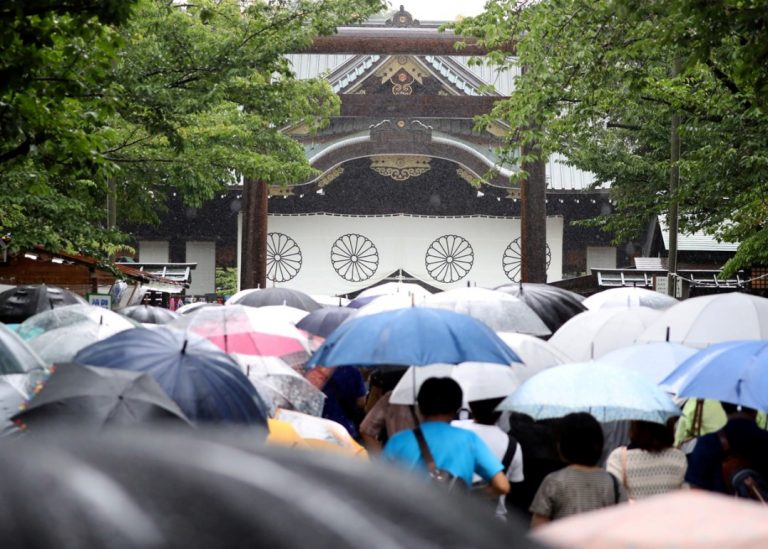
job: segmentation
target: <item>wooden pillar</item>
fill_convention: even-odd
[[[268,209],[268,186],[263,182],[245,181],[243,195],[243,212],[241,282],[241,289],[256,288],[266,288],[267,223]]]
[[[528,174],[526,180],[521,183],[521,282],[545,283],[547,278],[546,253],[546,188],[545,163],[543,159],[522,165],[524,169]],[[524,155],[530,154],[531,150],[523,150]]]

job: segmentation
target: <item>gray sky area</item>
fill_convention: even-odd
[[[391,8],[397,10],[402,5],[416,19],[427,21],[448,21],[453,20],[458,16],[471,16],[476,15],[482,12],[485,4],[485,0],[412,0],[408,1],[404,0],[389,0]]]

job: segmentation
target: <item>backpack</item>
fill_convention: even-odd
[[[750,460],[740,454],[733,452],[730,443],[724,430],[720,430],[717,434],[724,454],[721,464],[721,470],[727,493],[740,498],[750,499],[760,502],[764,505],[768,505],[768,485],[762,475],[752,467]]]

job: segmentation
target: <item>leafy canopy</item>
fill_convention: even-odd
[[[0,8],[4,24],[0,36],[11,55],[0,59],[0,70],[15,77],[0,80],[0,174],[9,193],[0,207],[0,229],[15,250],[39,243],[54,249],[76,249],[98,254],[112,252],[126,238],[107,224],[107,195],[116,199],[119,223],[155,221],[168,192],[179,192],[190,205],[198,205],[226,186],[244,180],[262,180],[275,185],[306,179],[312,174],[300,145],[280,132],[286,126],[299,123],[315,129],[338,110],[338,99],[323,79],[297,80],[283,54],[308,46],[315,35],[332,33],[337,26],[359,21],[382,8],[381,0],[266,0],[243,3],[233,0],[202,0],[186,4],[158,0],[79,2],[13,2],[13,8]]]
[[[595,173],[597,184],[609,183],[617,208],[613,213],[591,221],[611,232],[620,240],[633,237],[655,215],[665,215],[672,203],[679,203],[681,230],[688,232],[702,230],[723,240],[742,242],[737,255],[727,266],[729,272],[752,263],[768,263],[767,191],[768,169],[768,0],[668,0],[664,2],[613,0],[546,0],[536,1],[490,0],[484,13],[452,25],[459,34],[475,37],[492,52],[485,61],[512,69],[524,68],[513,93],[479,121],[482,125],[500,117],[514,128],[505,145],[506,154],[513,156],[521,145],[535,145],[531,154],[536,158],[558,152],[566,156],[575,167]],[[682,142],[679,189],[673,194],[669,192],[670,152],[670,121],[675,112],[681,116],[679,131]],[[510,58],[503,47],[514,42],[516,56]],[[676,74],[672,69],[678,62],[681,70]]]

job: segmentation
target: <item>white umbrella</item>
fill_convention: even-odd
[[[586,311],[575,316],[569,320],[548,339],[551,345],[566,355],[573,361],[585,361],[598,358],[613,350],[633,344],[639,335],[661,315],[659,311],[643,307],[610,308]]]
[[[242,370],[257,389],[262,390],[266,389],[275,406],[285,409],[289,409],[315,416],[321,416],[325,401],[325,394],[278,357],[271,357],[237,354],[232,354]]]
[[[697,352],[696,349],[678,344],[667,342],[652,342],[654,343],[637,344],[615,350],[601,357],[597,361],[601,363],[614,365],[618,367],[630,369],[642,374],[649,380],[658,385],[682,363]]]
[[[696,297],[685,300],[667,310],[638,337],[637,342],[670,341],[696,348],[703,348],[718,342],[745,339],[768,339],[768,299],[752,295],[734,292],[730,293]]]
[[[408,308],[423,302],[423,298],[418,297],[405,294],[389,294],[378,296],[366,305],[358,309],[357,317],[361,317],[382,312]]]
[[[277,322],[284,322],[295,326],[300,321],[309,314],[307,311],[286,305],[271,305],[256,308],[256,316],[259,317]]]
[[[636,307],[640,306],[662,310],[667,309],[678,303],[678,300],[665,294],[644,288],[634,287],[619,287],[604,290],[586,298],[582,303],[587,309],[592,310],[613,307]]]
[[[418,299],[423,299],[433,294],[420,285],[412,283],[398,282],[389,282],[368,288],[359,293],[357,297],[365,297],[385,295],[404,294],[409,296],[413,296]]]
[[[497,334],[521,359],[525,367],[524,374],[525,380],[540,371],[556,365],[564,364],[571,361],[571,359],[553,346],[549,342],[533,336],[525,334],[506,332],[497,332]]]
[[[516,332],[539,336],[551,335],[551,331],[536,313],[521,299],[505,293],[477,287],[464,287],[450,290],[429,296],[423,301],[422,306],[445,309],[471,316],[483,322],[496,332]]]
[[[390,403],[408,405],[415,404],[415,398],[423,382],[427,379],[435,377],[450,377],[457,381],[462,389],[464,402],[504,397],[512,393],[523,381],[520,371],[524,366],[516,364],[509,366],[496,364],[468,362],[456,365],[439,364],[415,368],[411,367],[402,377],[394,389],[390,398]]]
[[[333,296],[321,294],[311,294],[310,297],[320,304],[324,306],[337,306],[342,307],[347,305],[351,301],[348,299],[343,297],[337,296]]]

